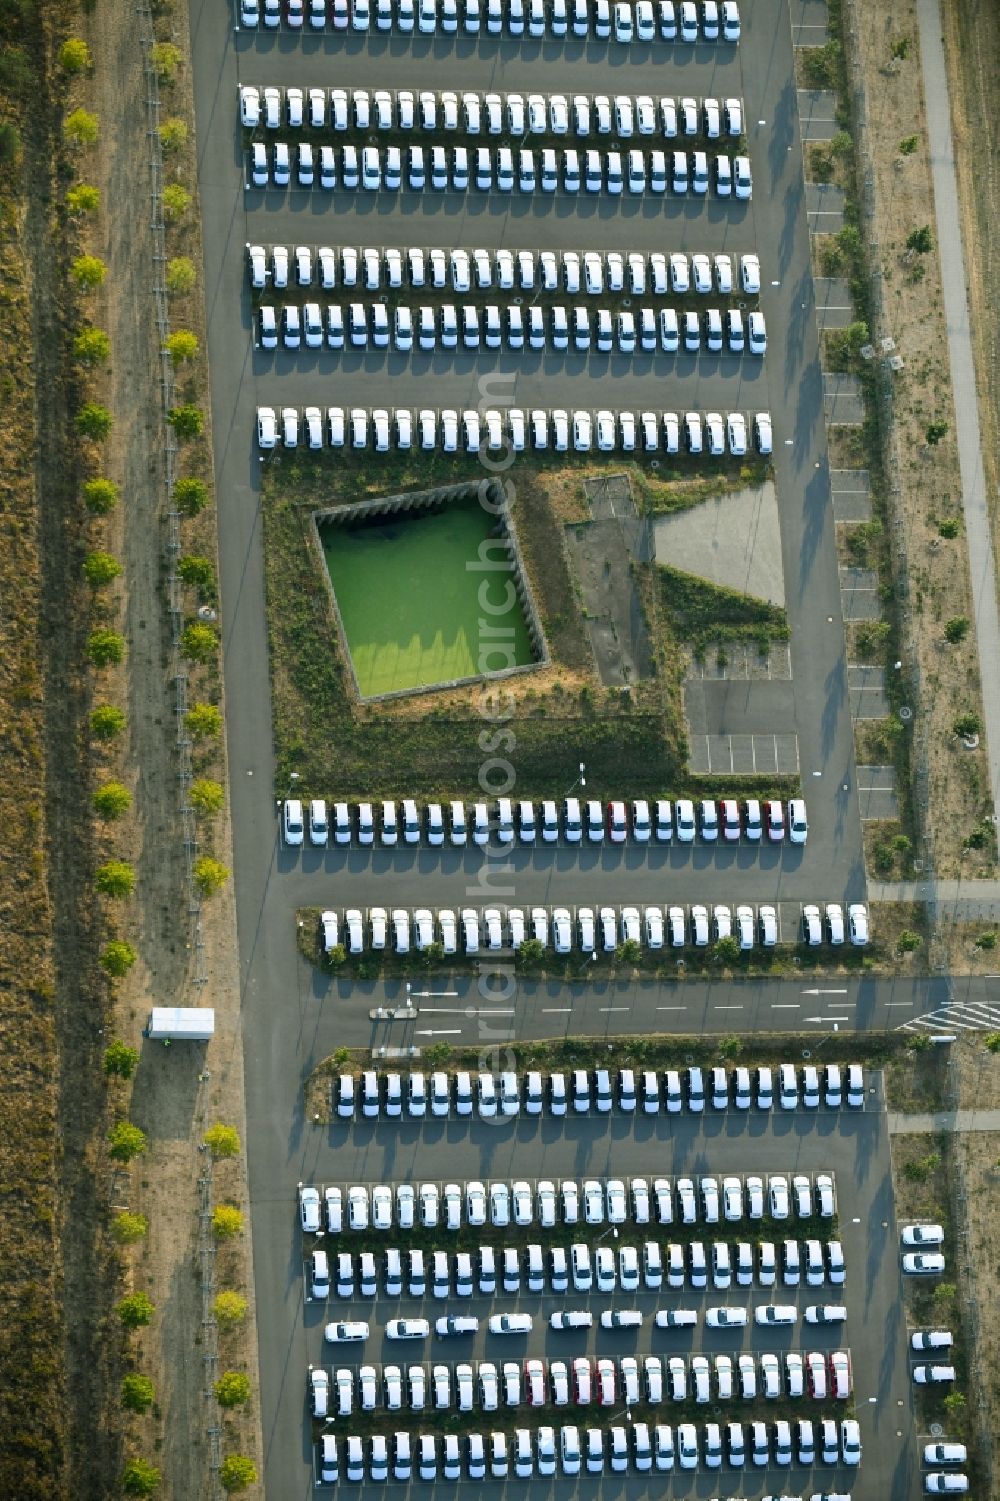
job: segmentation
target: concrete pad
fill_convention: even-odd
[[[770,481],[759,487],[750,488],[717,498],[675,514],[653,518],[654,560],[701,577],[714,584],[740,591],[782,607],[785,600],[778,507],[774,485]]]
[[[848,665],[848,693],[852,717],[856,720],[863,719],[881,719],[888,715],[890,708],[885,686],[885,669],[879,666],[863,665]]]
[[[899,807],[896,792],[896,779],[895,768],[891,766],[870,766],[858,765],[857,770],[859,803],[862,821],[895,820],[899,815]]]
[[[854,310],[850,295],[849,284],[845,278],[814,277],[814,283],[816,296],[818,325],[821,330],[847,327],[853,320]]]
[[[793,46],[819,46],[824,44],[828,37],[828,18],[825,0],[790,0],[789,8]]]
[[[831,473],[831,488],[835,521],[853,523],[867,521],[871,516],[870,477],[866,469],[833,469]]]
[[[809,227],[811,233],[835,233],[843,227],[845,198],[844,191],[836,185],[806,182],[806,205]]]
[[[716,734],[771,735],[785,730],[792,731],[794,724],[794,691],[791,682],[767,681],[718,681],[703,680],[687,683],[684,692],[685,709],[690,729],[696,733]]]
[[[843,567],[839,569],[841,589],[843,614],[845,620],[877,619],[881,615],[877,574],[871,570],[856,568]]]
[[[834,92],[823,90],[797,90],[797,97],[801,136],[804,142],[820,142],[830,140],[837,134],[839,128],[836,118],[836,96]]]
[[[823,377],[825,414],[827,423],[831,425],[861,425],[864,419],[864,406],[860,382],[857,376],[823,371]]]

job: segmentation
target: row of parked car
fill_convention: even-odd
[[[424,34],[458,34],[520,37],[593,38],[624,44],[664,41],[737,43],[742,27],[737,0],[638,0],[634,6],[626,0],[373,0],[320,0],[240,0],[241,25],[248,29],[302,29],[321,30],[330,27],[336,32]]]
[[[636,136],[735,138],[743,136],[744,116],[741,98],[654,97],[650,95],[511,94],[422,90],[376,90],[373,95],[367,88],[312,88],[242,85],[239,90],[241,124],[248,129],[332,129],[338,132],[400,131],[522,137],[531,135],[587,138],[595,134],[627,139]]]
[[[502,846],[547,844],[637,844],[702,843],[805,844],[809,833],[805,800],[713,799],[645,799],[600,801],[569,796],[561,802],[501,799],[467,805],[462,800],[419,805],[415,799],[385,800],[378,804],[312,799],[305,809],[301,799],[286,799],[282,811],[282,840],[287,847],[339,845],[379,846],[465,846],[469,841],[482,847],[495,841]]]
[[[297,246],[246,244],[249,283],[254,290],[312,286],[394,290],[403,288],[449,290],[459,295],[489,290],[597,295],[659,296],[734,292],[734,259],[739,287],[748,297],[760,293],[760,261],[754,252],[740,255],[675,252],[608,252],[565,250],[430,248]]]
[[[830,1173],[775,1173],[764,1176],[759,1174],[662,1178],[650,1182],[645,1178],[583,1179],[582,1192],[576,1180],[471,1180],[462,1187],[455,1182],[402,1184],[396,1186],[356,1184],[342,1189],[332,1186],[325,1190],[327,1230],[361,1232],[441,1228],[450,1232],[490,1225],[496,1228],[583,1224],[648,1225],[739,1223],[743,1220],[832,1219],[836,1212],[835,1181]]]
[[[536,153],[530,149],[445,147],[397,146],[315,146],[310,142],[277,141],[270,147],[259,139],[250,145],[250,180],[255,188],[295,186],[350,191],[467,191],[532,194],[562,192],[638,196],[645,194],[707,195],[711,185],[716,196],[746,201],[752,197],[752,176],[749,156],[710,155],[702,151],[587,150],[545,148]]]
[[[633,1422],[604,1429],[541,1425],[533,1431],[519,1427],[511,1435],[501,1432],[437,1435],[400,1432],[366,1438],[325,1433],[318,1440],[317,1471],[320,1484],[332,1484],[344,1479],[352,1482],[420,1479],[426,1481],[496,1478],[592,1474],[683,1470],[728,1468],[739,1471],[750,1462],[756,1466],[859,1466],[862,1448],[857,1420],[781,1420],[769,1424],[762,1421],[672,1425]],[[825,1491],[813,1493],[807,1501],[852,1501],[848,1494]],[[783,1491],[780,1496],[767,1493],[762,1501],[804,1501]]]
[[[312,450],[329,447],[369,453],[405,452],[414,449],[472,456],[484,452],[573,452],[611,451],[650,454],[684,452],[697,456],[716,457],[731,456],[744,456],[748,450],[747,420],[743,413],[676,412],[542,409],[480,410],[340,407],[299,407],[257,407],[257,441],[261,452],[298,448],[301,434],[305,446]],[[764,412],[752,415],[753,448],[763,456],[772,453],[771,414]]]
[[[354,302],[347,305],[313,302],[258,306],[255,346],[264,350],[286,349],[379,350],[410,353],[416,348],[425,351],[467,349],[533,349],[621,354],[680,352],[682,336],[684,353],[700,352],[765,355],[767,343],[764,315],[756,310],[745,315],[738,308],[677,311],[647,307],[613,313],[611,309],[556,304],[548,308],[462,304],[393,306],[380,301],[370,304]],[[616,434],[613,412],[597,413],[597,448],[627,442],[623,429]],[[728,451],[733,454],[746,453],[746,422],[741,413],[728,415]],[[654,452],[659,446],[659,422],[651,413],[650,437]],[[635,415],[621,414],[633,424],[628,439],[635,446]],[[502,442],[502,417],[494,413],[499,426],[498,443]],[[603,418],[608,431],[600,432]]]
[[[655,1291],[662,1287],[701,1289],[727,1290],[734,1286],[778,1286],[799,1287],[843,1286],[846,1272],[841,1242],[787,1239],[780,1242],[713,1242],[667,1243],[647,1241],[641,1247],[598,1244],[593,1248],[580,1241],[568,1247],[530,1244],[526,1248],[481,1246],[477,1252],[406,1251],[391,1246],[386,1252],[334,1252],[332,1269],[327,1252],[321,1248],[312,1253],[310,1296],[322,1302],[332,1290],[342,1299],[404,1296],[423,1297],[429,1285],[433,1298],[447,1299],[519,1293],[523,1282],[528,1293],[596,1292],[604,1295]],[[766,1305],[755,1312],[757,1324],[790,1325],[798,1316],[793,1305]],[[521,1334],[531,1328],[530,1315],[498,1315],[499,1328],[490,1327],[493,1333]],[[368,1337],[365,1325],[332,1323],[327,1328],[327,1339],[337,1341]],[[610,1327],[630,1327],[643,1323],[638,1310],[615,1310]],[[746,1324],[746,1309],[726,1310],[718,1326]]]
[[[332,1400],[335,1417],[348,1417],[357,1411],[389,1410],[488,1411],[515,1407],[613,1406],[617,1403],[659,1405],[667,1400],[705,1404],[709,1401],[798,1399],[807,1395],[814,1400],[847,1400],[853,1391],[849,1351],[751,1355],[743,1352],[735,1360],[727,1354],[661,1357],[657,1355],[545,1360],[541,1358],[435,1365],[335,1367]]]
[[[431,1336],[430,1320],[410,1317],[389,1319],[383,1327],[387,1340],[422,1340]],[[481,1321],[476,1315],[442,1315],[433,1322],[437,1339],[469,1337],[478,1332]],[[533,1331],[534,1317],[527,1313],[490,1315],[486,1322],[490,1335],[525,1336]],[[550,1330],[562,1332],[593,1328],[594,1317],[589,1309],[561,1309],[550,1314],[548,1322]],[[371,1327],[364,1320],[327,1324],[325,1338],[332,1343],[355,1343],[367,1340]],[[712,1328],[745,1327],[749,1321],[747,1308],[709,1307],[704,1314],[705,1326]],[[658,1329],[669,1330],[696,1328],[699,1318],[698,1310],[688,1309],[656,1310],[653,1321]],[[646,1319],[641,1309],[604,1309],[600,1316],[600,1327],[606,1330],[641,1327]],[[843,1324],[848,1313],[844,1305],[814,1304],[806,1307],[803,1316],[807,1323],[827,1325]],[[761,1326],[797,1323],[798,1313],[794,1306],[763,1305],[754,1310],[754,1321]],[[324,1300],[329,1294],[328,1260],[325,1251],[317,1250],[312,1253],[313,1280],[320,1275],[319,1268],[325,1267],[326,1291],[313,1295]]]
[[[703,1069],[697,1066],[676,1070],[574,1070],[568,1082],[564,1073],[502,1071],[498,1077],[490,1073],[412,1071],[405,1075],[366,1070],[359,1076],[343,1072],[333,1082],[333,1102],[337,1117],[344,1122],[359,1117],[365,1120],[436,1117],[483,1118],[550,1115],[587,1114],[596,1107],[599,1113],[645,1114],[703,1112],[708,1104],[713,1111],[771,1110],[775,1102],[775,1072],[780,1110],[809,1109],[863,1108],[865,1087],[862,1065],[830,1063],[824,1066],[781,1064],[776,1072],[769,1066]]]

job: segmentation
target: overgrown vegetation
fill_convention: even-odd
[[[712,643],[739,639],[755,641],[765,655],[771,641],[787,639],[789,635],[787,615],[783,608],[664,565],[658,565],[657,570],[661,603],[671,629],[677,638],[690,644],[699,652],[704,652]]]

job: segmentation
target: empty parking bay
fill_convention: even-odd
[[[889,712],[889,704],[885,687],[885,670],[881,666],[863,665],[848,665],[848,691],[852,718],[856,720],[884,718]]]
[[[845,196],[843,190],[833,184],[806,183],[806,204],[809,226],[811,233],[835,233],[843,227]]]
[[[836,118],[836,96],[832,91],[820,90],[797,90],[800,129],[803,141],[810,142],[820,142],[832,139],[839,127]]]
[[[792,775],[798,772],[799,763],[797,734],[716,735],[691,735],[690,740],[690,768],[692,772],[704,774],[785,774]]]
[[[895,768],[891,766],[871,766],[859,765],[857,769],[860,812],[863,821],[882,820],[893,820],[899,817],[899,807],[896,792],[896,777]]]
[[[825,0],[791,0],[789,8],[793,44],[797,47],[808,47],[821,46],[826,42],[828,34],[828,18]]]
[[[834,517],[837,522],[853,523],[867,521],[871,515],[870,477],[866,469],[832,469],[831,474],[831,486]]]
[[[820,329],[833,329],[847,327],[853,320],[853,309],[847,280],[842,278],[815,277],[814,281],[816,297],[817,319]]]
[[[854,620],[877,619],[880,614],[880,605],[877,574],[871,570],[843,566],[840,570],[840,580],[844,620]]]

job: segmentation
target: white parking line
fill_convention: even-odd
[[[678,1011],[682,1011],[686,1009],[684,1006],[658,1006],[656,1011],[665,1011],[669,1012]]]
[[[728,1011],[745,1009],[743,1005],[716,1005],[713,1009]]]
[[[572,1012],[573,1007],[565,1007],[561,1008],[542,1008],[542,1014],[568,1014]]]
[[[605,1006],[598,1009],[602,1012],[615,1012],[622,1011],[627,1012],[630,1008],[627,1006]]]

